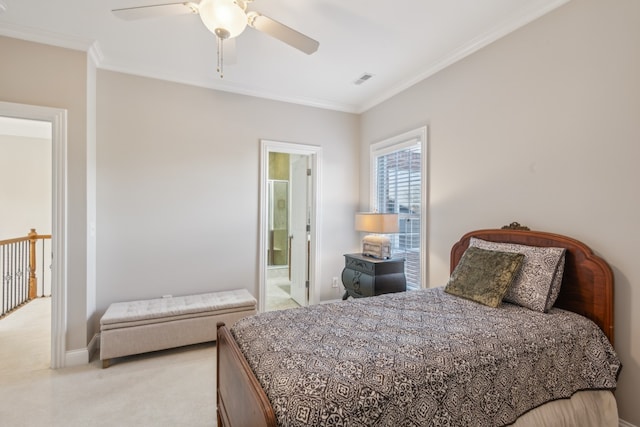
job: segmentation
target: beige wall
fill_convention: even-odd
[[[359,206],[368,206],[368,144],[425,124],[429,125],[429,265],[431,286],[443,285],[448,275],[449,248],[467,230],[497,226],[516,220],[535,228],[570,235],[584,241],[611,263],[616,276],[616,347],[624,363],[617,395],[621,418],[640,426],[640,408],[636,404],[640,377],[640,267],[634,253],[640,239],[637,161],[640,157],[640,3],[634,0],[576,0],[359,116],[241,96],[99,70],[97,78],[96,200],[87,201],[87,154],[87,129],[93,112],[85,53],[0,37],[0,55],[7,59],[0,68],[0,100],[68,109],[69,221],[67,350],[84,349],[101,313],[111,301],[239,287],[257,293],[259,138],[323,146],[322,249],[320,256],[322,299],[336,298],[329,282],[342,269],[342,253],[358,248],[351,217]],[[96,221],[97,284],[94,320],[88,325],[87,270],[87,204],[94,205]],[[352,141],[364,141],[359,151]]]
[[[258,296],[258,256],[260,139],[322,146],[322,194],[319,265],[322,300],[338,298],[341,294],[331,287],[331,277],[340,275],[344,262],[341,254],[358,247],[357,236],[353,230],[353,214],[357,207],[359,119],[357,115],[305,107],[100,70],[97,75],[97,311],[102,312],[114,301],[243,288]]]
[[[342,253],[354,250],[358,244],[351,219],[357,206],[359,121],[356,115],[264,100],[99,70],[94,79],[94,67],[85,53],[0,36],[0,54],[8,60],[0,68],[0,101],[61,108],[68,110],[68,262],[66,351],[83,351],[98,329],[98,320],[108,305],[113,301],[243,287],[258,295],[259,139],[319,145],[323,148],[323,193],[319,296],[323,301],[341,296],[331,285],[331,277],[340,275],[343,264]]]
[[[640,407],[637,403],[640,390],[640,267],[636,254],[640,237],[640,200],[638,196],[640,148],[640,2],[633,0],[575,0],[363,114],[362,118],[361,205],[368,203],[368,146],[373,142],[425,124],[429,124],[429,208],[430,286],[444,285],[448,277],[449,252],[452,244],[464,233],[473,229],[498,227],[515,220],[536,229],[565,234],[582,240],[610,262],[615,274],[616,346],[624,364],[617,394],[621,418],[640,426]]]
[[[68,172],[67,211],[68,215],[67,232],[67,262],[68,266],[67,281],[67,326],[66,347],[67,351],[86,349],[87,341],[86,303],[87,299],[86,274],[87,257],[86,252],[86,185],[87,85],[87,53],[3,37],[0,37],[0,101],[59,108],[68,110],[67,139],[67,158]]]
[[[35,228],[39,234],[51,234],[51,178],[52,174],[51,161],[51,139],[24,136],[2,135],[2,124],[0,124],[0,240],[25,236],[29,233],[30,228]]]

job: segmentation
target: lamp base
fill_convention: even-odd
[[[391,257],[390,250],[390,241],[389,237],[380,235],[368,235],[363,238],[362,242],[363,246],[362,253],[365,256],[369,256],[374,258],[383,259],[388,259]]]

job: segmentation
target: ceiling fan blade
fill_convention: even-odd
[[[287,26],[259,13],[251,11],[247,13],[248,21],[250,26],[275,38],[307,54],[312,54],[319,48],[319,42]]]
[[[112,10],[112,13],[122,20],[133,20],[185,14],[198,14],[198,9],[197,4],[192,2],[181,2],[179,3],[173,3],[154,5],[117,9]]]

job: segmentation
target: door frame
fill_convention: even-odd
[[[318,264],[318,256],[320,252],[320,237],[321,217],[320,213],[321,199],[321,178],[322,148],[318,146],[269,140],[261,139],[260,144],[261,159],[260,178],[260,215],[258,268],[259,272],[259,289],[258,308],[260,312],[264,312],[266,303],[268,233],[268,195],[269,153],[273,152],[282,153],[308,155],[311,160],[311,192],[310,196],[311,204],[311,218],[309,270],[309,305],[319,304],[320,300],[320,293]]]
[[[66,233],[67,213],[67,110],[63,109],[23,104],[4,102],[0,101],[0,116],[50,122],[52,127],[52,235],[51,250],[52,254],[51,291],[51,359],[50,365],[53,369],[65,367],[66,339],[66,309],[67,275],[67,237]]]

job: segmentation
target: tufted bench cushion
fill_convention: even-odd
[[[111,358],[216,340],[216,326],[218,322],[224,322],[230,325],[242,318],[256,313],[256,299],[245,289],[235,290],[193,295],[115,303],[111,304],[100,320],[100,358],[103,362],[103,367],[108,367]]]

